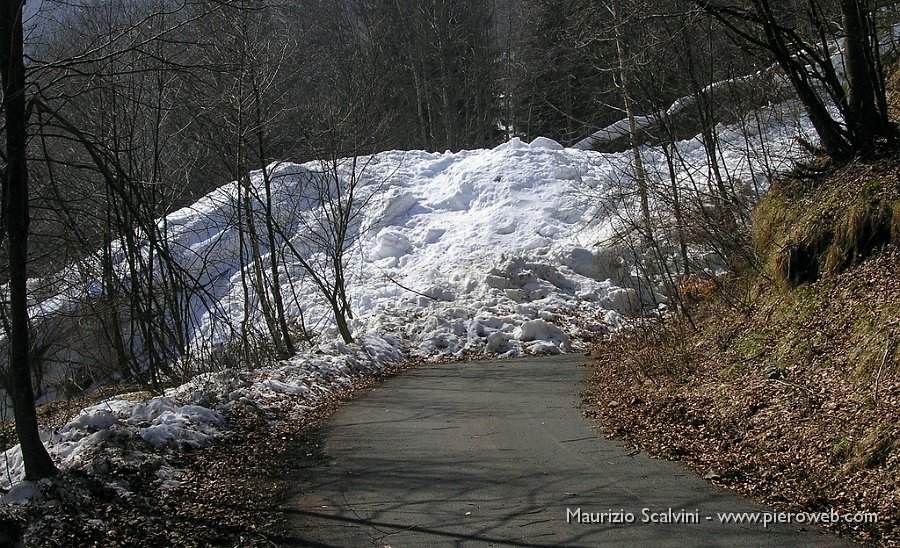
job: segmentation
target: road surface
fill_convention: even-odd
[[[390,379],[335,414],[317,435],[321,453],[293,479],[296,493],[284,510],[288,520],[280,526],[279,543],[286,546],[386,547],[463,546],[844,546],[850,543],[798,525],[740,525],[720,523],[719,512],[760,512],[766,510],[732,494],[723,493],[677,463],[655,460],[633,453],[596,432],[578,410],[583,357],[570,355],[549,358],[445,364],[426,367]]]

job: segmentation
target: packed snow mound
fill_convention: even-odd
[[[336,172],[318,161],[301,165],[279,162],[249,176],[255,196],[263,196],[266,179],[271,183],[272,215],[280,231],[275,251],[283,268],[280,281],[288,316],[306,318],[308,328],[326,339],[337,337],[331,311],[299,263],[320,263],[324,257],[303,236],[321,221],[323,207],[317,187],[357,181],[357,202],[366,204],[355,215],[348,239],[348,290],[354,319],[350,325],[355,334],[394,334],[408,341],[415,354],[435,358],[487,353],[509,357],[577,348],[582,335],[571,319],[575,311],[590,311],[591,321],[615,329],[627,319],[667,300],[632,282],[634,272],[624,251],[608,244],[618,213],[601,204],[605,194],[634,195],[630,152],[606,154],[564,147],[549,138],[538,138],[529,144],[515,138],[492,149],[441,153],[393,151],[338,162]],[[170,214],[163,223],[171,253],[204,290],[193,296],[190,340],[194,348],[209,348],[234,340],[247,315],[264,333],[258,295],[244,296],[250,266],[241,271],[241,238],[236,227],[242,188],[234,181],[215,190],[192,205]],[[755,187],[766,184],[759,175],[790,166],[797,156],[796,130],[809,127],[779,105],[754,117],[753,124],[719,128],[720,157],[732,179]],[[58,297],[34,305],[33,317],[52,314],[100,292],[95,277],[66,271],[60,278]],[[675,143],[683,162],[676,168],[686,192],[697,188],[709,173],[704,145],[698,138]],[[669,170],[660,148],[642,147],[647,173],[668,177]],[[522,338],[522,325],[539,319],[565,331],[566,339],[545,328],[536,339]],[[252,206],[258,227],[265,226],[263,205],[257,201]],[[264,240],[258,244],[265,265],[272,251]],[[81,285],[65,285],[67,280],[89,280]],[[757,155],[754,142],[766,147]]]
[[[629,251],[607,244],[619,220],[597,197],[635,193],[630,173],[631,153],[607,154],[565,148],[550,139],[538,138],[529,144],[515,138],[492,149],[441,153],[417,151],[390,151],[355,162],[369,204],[362,212],[354,245],[349,287],[355,319],[351,326],[356,332],[393,333],[410,342],[413,352],[428,357],[460,357],[468,354],[487,353],[505,357],[570,351],[592,333],[582,333],[573,317],[589,315],[592,323],[616,329],[631,317],[666,302],[666,298],[634,283],[634,267],[628,261]],[[721,155],[732,177],[749,185],[760,184],[759,174],[790,165],[797,156],[796,130],[785,126],[784,119],[796,119],[775,110],[759,114],[756,141],[766,144],[767,155],[756,158],[748,154],[746,127],[720,128]],[[706,152],[699,139],[677,143],[685,161],[679,176],[690,189],[706,166]],[[281,208],[290,207],[291,196],[303,195],[294,173],[315,171],[315,164],[296,166],[281,164],[271,167],[283,189],[286,203],[276,202]],[[296,284],[291,290],[320,317],[325,319],[322,332],[333,337],[328,312],[310,284]],[[649,172],[669,174],[665,158],[657,148],[645,147],[643,151]],[[193,218],[212,218],[201,210],[184,215]],[[557,328],[532,329],[535,319]],[[239,295],[232,293],[230,302],[238,302]]]
[[[593,251],[603,228],[586,220],[596,217],[595,205],[572,198],[573,187],[602,180],[612,167],[596,154],[566,149],[551,139],[539,138],[529,145],[516,138],[493,149],[440,154],[420,151],[391,151],[340,165],[339,178],[359,180],[358,195],[365,204],[351,230],[349,294],[355,320],[350,324],[355,333],[395,333],[410,342],[414,353],[435,358],[485,352],[511,357],[528,353],[569,351],[572,342],[558,330],[566,327],[560,317],[584,303],[611,303],[606,320],[614,324],[620,315],[637,312],[641,306],[624,307],[609,297],[623,282],[620,270],[607,264],[610,258]],[[172,252],[195,279],[204,284],[204,294],[196,298],[193,340],[196,346],[228,342],[240,328],[245,306],[239,259],[239,238],[235,224],[240,187],[232,182],[167,217],[165,224]],[[308,263],[322,258],[307,247],[301,235],[321,211],[313,187],[328,175],[317,161],[302,165],[277,163],[268,167],[276,222]],[[331,311],[302,271],[297,257],[286,253],[281,283],[289,315],[316,319],[312,327],[327,338],[335,336]],[[521,337],[521,325],[539,319],[557,326]],[[263,173],[254,172],[250,179],[262,195]],[[257,297],[250,295],[251,316],[258,314]],[[262,241],[263,262],[271,252]]]
[[[570,342],[558,327],[537,332],[540,337],[521,336],[521,326],[530,321],[560,322],[558,315],[584,301],[598,302],[615,283],[601,267],[583,265],[595,262],[589,248],[597,236],[596,227],[586,228],[586,206],[572,203],[572,181],[602,169],[591,155],[565,149],[550,139],[538,139],[530,145],[514,139],[494,149],[440,154],[420,152],[390,152],[381,154],[366,176],[385,182],[386,190],[373,204],[369,219],[374,229],[360,240],[360,282],[353,288],[357,310],[362,318],[357,328],[401,332],[421,355],[437,356],[487,352],[506,356],[571,350]],[[583,251],[581,257],[569,251],[575,247]]]

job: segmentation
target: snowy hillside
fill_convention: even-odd
[[[526,354],[566,352],[578,348],[581,337],[621,326],[628,317],[666,301],[637,289],[627,254],[608,240],[634,203],[629,153],[607,154],[564,148],[552,140],[540,138],[529,144],[514,139],[493,149],[440,154],[417,151],[392,151],[344,165],[338,170],[347,178],[353,170],[367,203],[352,226],[348,288],[354,315],[351,328],[359,344],[349,347],[339,342],[330,310],[291,255],[286,253],[282,288],[289,317],[302,311],[308,327],[319,335],[318,346],[276,366],[249,371],[209,373],[149,401],[114,400],[86,410],[58,432],[45,432],[50,452],[65,467],[89,467],[106,439],[116,437],[158,448],[205,445],[222,435],[223,413],[243,404],[266,407],[267,402],[290,396],[309,402],[408,353],[431,358],[461,357],[473,352],[512,357]],[[164,219],[173,255],[205,288],[204,296],[194,296],[191,346],[200,349],[227,342],[242,325],[245,304],[239,265],[239,239],[235,225],[238,184],[230,183]],[[739,185],[765,187],[765,174],[789,168],[800,154],[796,137],[810,128],[789,104],[758,113],[751,126],[720,128],[722,169]],[[275,163],[270,168],[275,218],[299,251],[309,251],[308,261],[316,260],[315,253],[303,246],[302,231],[318,209],[309,184],[322,174],[320,163],[300,164]],[[77,268],[91,270],[90,260],[56,279],[57,296],[34,305],[32,315],[50,317],[98,291],[95,280]],[[686,191],[707,186],[709,173],[702,142],[690,140],[676,144],[684,160],[676,172]],[[6,491],[24,475],[18,447],[8,450],[0,490]],[[651,177],[670,173],[660,149],[646,147],[642,150]],[[4,497],[8,502],[31,496],[34,490],[25,486]],[[260,324],[256,301],[250,296],[248,317]],[[654,204],[654,215],[664,217],[670,213]],[[262,174],[254,173],[252,183],[262,185]]]
[[[597,155],[564,149],[554,142],[541,139],[529,146],[516,139],[491,150],[441,154],[390,151],[361,163],[362,189],[376,189],[356,229],[359,235],[351,250],[350,300],[357,318],[352,326],[354,332],[392,333],[410,342],[414,351],[427,356],[460,355],[467,351],[515,356],[525,353],[570,351],[570,338],[557,326],[559,313],[590,302],[604,320],[616,324],[619,315],[633,313],[641,308],[633,289],[622,288],[625,273],[614,257],[600,258],[593,246],[600,238],[603,228],[589,221],[596,218],[595,206],[573,194],[581,184],[600,185],[610,165]],[[187,259],[229,256],[222,248],[235,239],[226,223],[234,188],[223,190],[169,217],[169,224]],[[299,212],[305,199],[303,184],[318,165],[279,165],[271,171],[280,191],[276,202],[281,210]],[[235,324],[243,310],[230,304],[241,302],[236,263],[227,265],[228,278],[215,290],[221,309],[228,309]],[[328,329],[330,310],[319,300],[314,285],[295,284],[307,317],[323,318],[327,338],[337,336]],[[198,335],[204,341],[227,334],[211,315],[203,317]],[[301,280],[299,267],[287,277]]]

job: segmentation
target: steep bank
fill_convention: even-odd
[[[859,540],[890,546],[900,545],[900,344],[900,250],[900,166],[892,153],[878,159],[856,162],[841,168],[801,169],[774,186],[755,214],[754,235],[760,270],[749,268],[718,282],[695,283],[685,287],[696,332],[684,317],[637,330],[614,342],[598,343],[585,397],[586,411],[608,432],[660,457],[685,461],[712,482],[736,490],[787,511],[876,512],[878,523],[856,523],[845,519],[832,527]]]

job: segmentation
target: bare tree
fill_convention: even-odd
[[[618,86],[621,92],[624,109],[628,122],[633,164],[641,211],[643,234],[644,241],[652,245],[654,239],[653,232],[653,224],[650,212],[647,173],[640,150],[641,144],[636,122],[630,75],[631,67],[625,53],[624,39],[622,30],[623,20],[614,2],[606,2],[605,7],[608,11],[612,19],[613,34],[612,39],[615,43],[618,79]]]
[[[827,153],[834,158],[845,159],[870,150],[878,141],[896,139],[896,127],[889,121],[880,49],[881,43],[877,32],[875,2],[868,0],[840,0],[838,7],[823,1],[772,3],[768,0],[755,0],[739,3],[723,3],[704,0],[696,2],[698,6],[714,16],[737,37],[771,57],[784,71],[804,105]],[[837,107],[840,117],[831,117],[829,105]],[[845,70],[842,78],[836,59],[842,60]],[[841,25],[835,23],[839,18]]]
[[[271,342],[276,359],[286,359],[296,352],[284,302],[282,283],[287,275],[280,261],[280,238],[275,229],[271,166],[275,144],[280,142],[282,153],[297,154],[297,147],[284,145],[292,138],[286,132],[288,116],[293,110],[288,100],[294,75],[302,71],[302,66],[292,66],[291,60],[297,47],[293,28],[287,26],[278,6],[267,6],[249,2],[236,2],[224,6],[205,20],[197,31],[205,38],[215,38],[200,53],[206,67],[205,78],[194,83],[195,96],[188,102],[197,112],[187,132],[213,152],[220,171],[238,185],[233,197],[234,221],[239,243],[238,258],[243,297],[243,316],[239,330],[246,360],[249,364],[257,338],[251,334],[260,315],[266,339]]]
[[[90,3],[68,13],[64,27],[68,48],[64,50],[45,49],[31,71],[37,91],[34,101],[40,147],[33,163],[40,173],[43,192],[38,197],[45,213],[45,246],[60,242],[73,250],[66,261],[78,261],[99,279],[99,295],[92,295],[77,314],[95,315],[102,339],[113,348],[121,375],[159,387],[164,380],[173,378],[172,362],[187,353],[194,308],[204,302],[203,286],[174,259],[165,217],[159,218],[177,203],[180,167],[173,167],[173,150],[180,149],[170,136],[183,133],[183,122],[175,119],[173,105],[183,96],[186,66],[174,60],[183,60],[184,46],[172,37],[209,12],[164,4],[126,7]],[[94,32],[79,32],[91,22]],[[85,202],[95,207],[80,208]]]
[[[348,323],[353,317],[349,293],[350,279],[348,269],[350,254],[363,228],[360,224],[363,210],[380,189],[378,184],[367,184],[364,177],[367,166],[373,157],[361,157],[355,154],[346,157],[333,153],[330,158],[319,161],[320,169],[301,173],[301,193],[304,197],[292,217],[295,224],[290,227],[280,226],[279,230],[290,256],[309,276],[331,309],[334,321],[344,342],[351,343],[354,339]]]
[[[6,1],[0,7],[0,71],[3,82],[3,104],[5,116],[6,157],[2,193],[5,240],[7,244],[10,306],[9,315],[9,387],[13,402],[16,427],[28,479],[35,480],[56,474],[56,468],[40,439],[31,377],[28,308],[27,298],[29,218],[29,190],[26,147],[28,139],[27,129],[25,68],[23,58],[23,41],[22,2]]]

